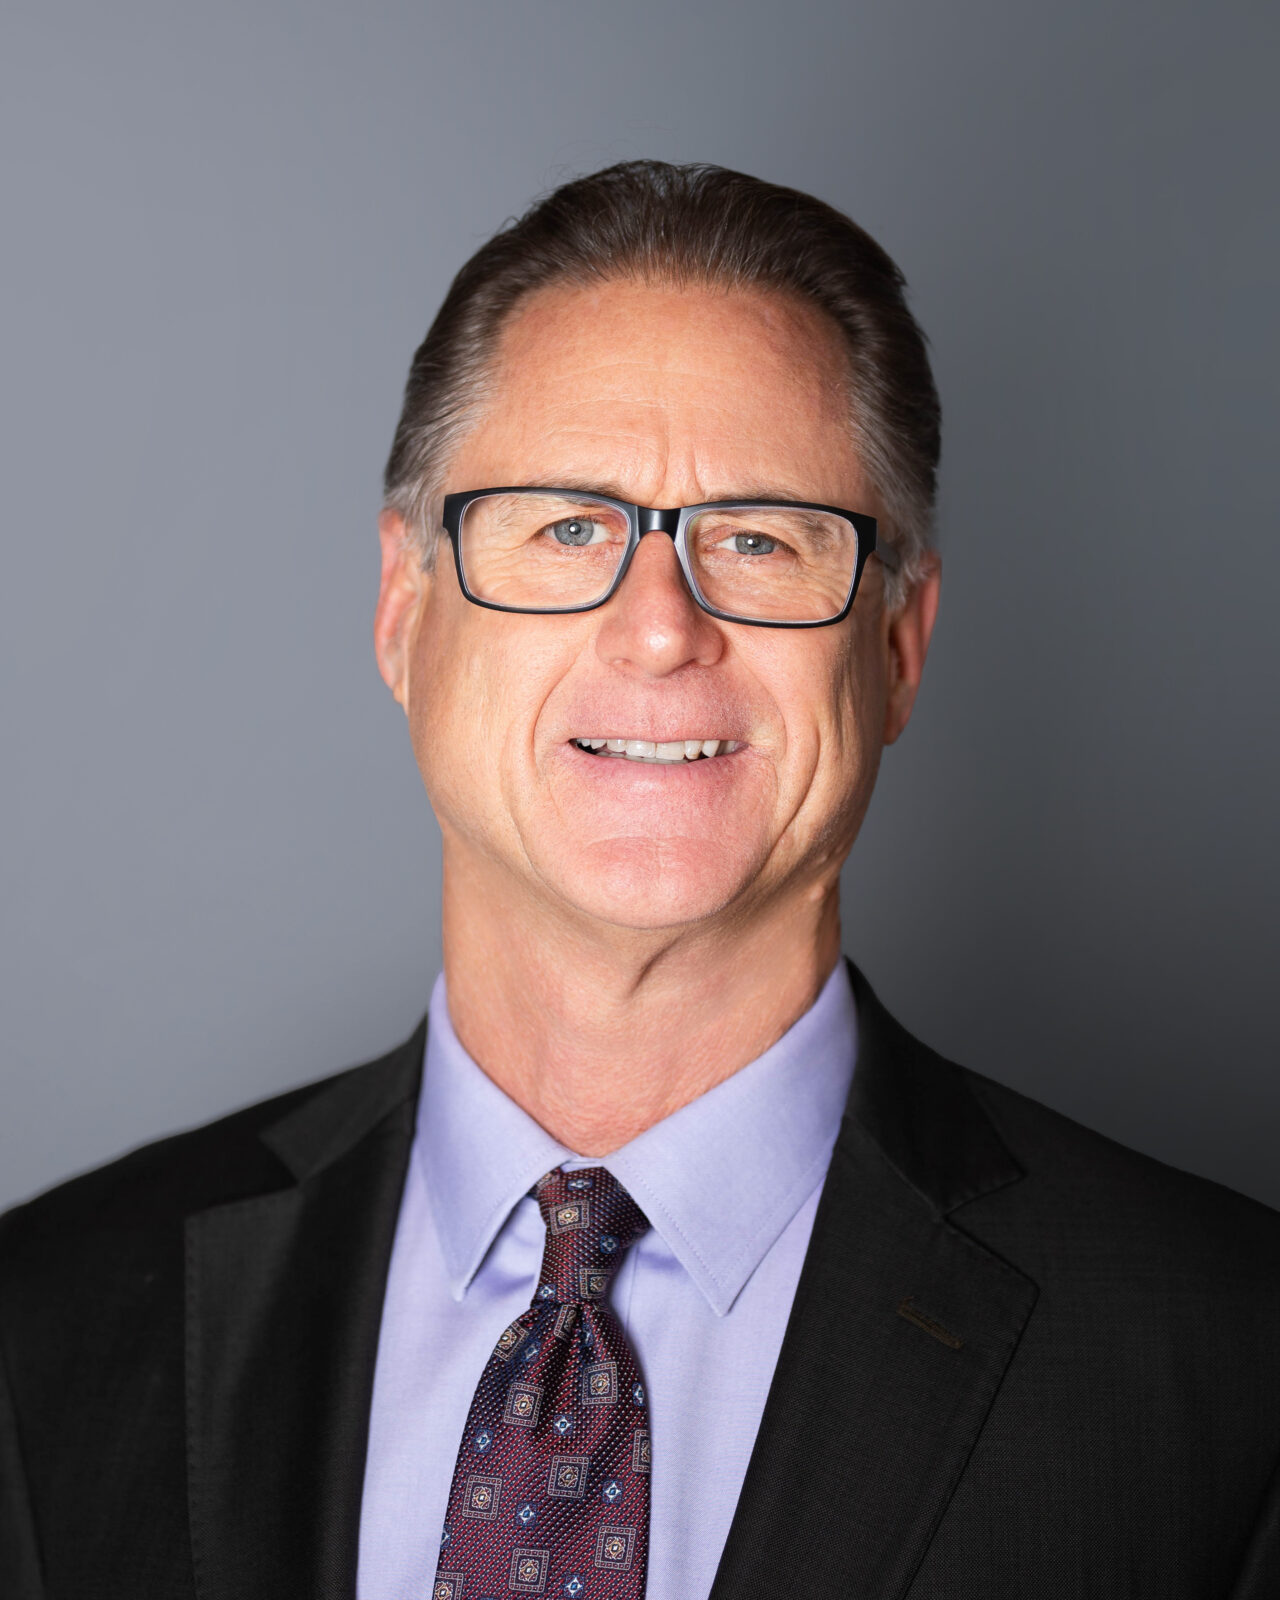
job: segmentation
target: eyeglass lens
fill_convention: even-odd
[[[745,620],[781,622],[823,622],[840,615],[847,602],[858,560],[858,533],[851,521],[833,513],[745,504],[700,511],[688,519],[685,540],[690,569],[700,598],[714,609]],[[466,583],[476,598],[521,610],[550,610],[589,605],[606,595],[625,556],[629,537],[628,513],[606,502],[548,492],[486,495],[468,504],[460,531],[460,550]]]

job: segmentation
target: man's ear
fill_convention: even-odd
[[[430,588],[431,575],[423,570],[420,553],[400,513],[385,508],[378,519],[381,548],[381,582],[375,615],[374,636],[375,652],[380,672],[398,704],[408,713],[411,656],[419,618]]]
[[[897,610],[889,614],[886,620],[888,657],[888,691],[885,714],[884,744],[892,744],[902,734],[909,720],[921,679],[939,604],[942,563],[936,554],[930,554],[921,575]]]

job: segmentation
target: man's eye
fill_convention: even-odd
[[[778,547],[777,541],[763,534],[747,532],[732,534],[717,543],[716,548],[725,549],[737,554],[747,556],[760,556],[772,554]]]
[[[608,529],[604,524],[585,517],[560,519],[543,530],[562,546],[577,547],[605,543],[608,538]]]

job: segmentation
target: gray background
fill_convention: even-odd
[[[563,0],[176,4],[7,6],[0,81],[2,397],[3,1031],[0,1199],[14,1199],[126,1147],[387,1048],[415,1023],[437,964],[437,842],[398,713],[377,677],[370,644],[378,481],[407,362],[454,270],[491,229],[560,178],[633,154],[719,161],[814,191],[854,214],[905,267],[946,404],[943,612],[918,717],[885,774],[846,883],[847,945],[906,1022],[940,1048],[1140,1148],[1280,1204],[1275,977],[1277,857],[1275,410],[1274,32],[1261,4],[1018,0],[657,0],[627,8]]]

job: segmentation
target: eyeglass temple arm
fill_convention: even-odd
[[[888,571],[895,573],[901,570],[902,562],[898,552],[891,546],[880,543],[878,536],[876,545],[869,555],[874,555]]]

